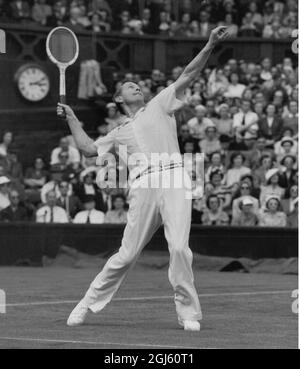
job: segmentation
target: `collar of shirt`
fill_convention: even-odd
[[[124,122],[120,127],[120,128],[128,124],[129,123],[133,122],[146,108],[146,106],[142,107],[136,112],[136,114],[132,117],[127,117]]]

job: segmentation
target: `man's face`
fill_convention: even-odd
[[[293,114],[297,114],[298,112],[298,106],[297,102],[294,102],[294,101],[290,103],[290,112]]]
[[[69,144],[68,145],[68,140],[64,138],[60,140],[60,147],[64,150],[68,150]]]
[[[38,171],[39,170],[43,169],[44,165],[44,163],[42,159],[41,158],[37,158],[35,161],[35,167]]]
[[[181,137],[185,139],[189,138],[189,129],[187,125],[183,125],[185,126],[182,126],[180,131],[181,135]]]
[[[59,187],[61,195],[64,197],[67,196],[68,192],[68,183],[66,182],[62,182]]]
[[[95,209],[95,202],[93,201],[91,201],[86,203],[85,202],[84,207],[86,211],[90,211],[94,209]]]
[[[206,11],[202,11],[200,14],[200,22],[207,22],[209,18],[209,16],[207,12]]]
[[[204,109],[196,109],[196,116],[198,120],[202,120],[205,116],[206,112]]]
[[[7,183],[0,185],[0,192],[6,195],[9,193],[9,184],[5,184]]]
[[[20,201],[19,195],[18,192],[14,191],[12,191],[10,195],[10,200],[12,205],[14,206],[18,206]]]
[[[51,192],[47,194],[47,205],[51,207],[54,207],[56,204],[56,196],[54,192]]]
[[[244,214],[250,214],[252,212],[253,206],[251,205],[243,205],[242,209]]]
[[[218,210],[219,206],[219,200],[216,198],[211,198],[209,202],[210,208],[213,212],[214,211]]]
[[[270,59],[266,58],[265,60],[264,58],[262,65],[265,70],[270,70],[271,66],[271,62]]]
[[[124,205],[124,200],[121,198],[116,198],[114,202],[114,206],[116,210],[120,210],[123,209],[125,204]]]
[[[243,182],[241,186],[241,195],[243,196],[250,195],[250,187],[248,183],[244,182]]]
[[[213,139],[215,138],[216,130],[213,128],[208,128],[206,131],[207,138],[209,139]]]
[[[128,82],[124,83],[121,89],[121,95],[116,98],[117,102],[121,103],[125,103],[127,105],[138,103],[144,103],[144,96],[139,86],[139,85],[136,84],[132,82]]]
[[[267,113],[269,117],[274,117],[275,113],[275,106],[273,105],[268,105],[267,109]]]
[[[271,199],[268,203],[268,207],[270,211],[275,212],[277,211],[278,207],[278,201],[275,199]]]
[[[263,138],[259,138],[256,143],[257,148],[258,150],[262,150],[265,149],[266,143],[266,142],[265,138],[261,137]]]
[[[242,110],[246,113],[250,111],[250,102],[246,101],[245,100],[242,104]]]

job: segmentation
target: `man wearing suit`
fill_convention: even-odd
[[[82,203],[84,200],[86,195],[93,195],[95,199],[96,206],[96,210],[106,213],[109,209],[110,207],[109,200],[103,191],[95,184],[95,180],[96,176],[94,172],[87,172],[85,176],[82,178],[83,182],[82,182],[76,186],[74,186],[74,192],[75,194],[80,200]]]
[[[266,138],[267,140],[267,144],[272,146],[275,142],[280,140],[282,134],[283,124],[283,120],[277,116],[276,115],[276,109],[274,105],[272,104],[268,104],[266,111],[267,114],[265,118],[262,119],[258,122],[260,135]]]
[[[29,216],[26,208],[20,204],[20,196],[18,192],[14,190],[13,189],[10,193],[9,197],[10,201],[10,206],[9,206],[0,212],[0,221],[5,222],[29,221]]]
[[[86,209],[82,211],[77,214],[74,220],[74,224],[103,224],[105,220],[105,218],[104,213],[95,209],[95,199],[93,195],[86,195],[83,201],[84,203],[84,209]]]
[[[82,205],[78,197],[73,195],[69,195],[69,189],[70,187],[68,182],[66,181],[62,181],[59,185],[59,196],[57,200],[57,205],[65,210],[69,218],[73,219],[77,213],[81,210],[82,210]]]

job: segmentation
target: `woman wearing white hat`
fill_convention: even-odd
[[[278,168],[274,168],[269,170],[268,170],[265,177],[266,179],[266,186],[262,186],[261,188],[260,201],[262,208],[266,205],[267,198],[270,196],[276,196],[280,199],[282,199],[284,195],[285,191],[279,184],[280,176],[279,170]]]
[[[287,223],[287,218],[285,213],[279,210],[280,208],[280,197],[279,197],[275,195],[271,195],[266,198],[266,200],[265,209],[262,209],[260,213],[259,222],[259,226],[266,227],[286,227]]]

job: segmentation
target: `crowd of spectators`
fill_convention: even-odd
[[[179,142],[181,153],[204,153],[204,185],[198,189],[199,182],[194,181],[194,192],[192,222],[205,225],[263,226],[298,227],[298,92],[297,69],[287,57],[279,64],[275,65],[266,57],[261,63],[248,63],[231,59],[224,65],[215,69],[205,68],[200,76],[186,91],[186,104],[176,114]],[[13,132],[5,132],[0,143],[0,221],[33,220],[40,222],[111,223],[126,223],[127,193],[122,189],[101,189],[94,183],[98,169],[94,158],[82,159],[71,136],[62,137],[58,145],[49,156],[49,161],[37,156],[32,166],[23,171],[18,155],[13,149]],[[177,79],[183,69],[177,66],[167,78],[160,70],[155,70],[146,78],[130,73],[118,77],[116,89],[125,81],[133,81],[139,85],[145,96],[146,102]],[[116,105],[111,101],[107,106],[107,115],[98,127],[96,137],[104,135],[122,123],[124,117],[119,113]],[[190,178],[195,178],[195,169],[191,165]]]
[[[281,39],[293,36],[292,32],[298,28],[297,16],[298,12],[298,0],[255,0],[251,1],[241,0],[212,0],[208,1],[188,0],[145,0],[143,8],[139,8],[139,0],[48,0],[0,0],[0,22],[13,22],[52,27],[65,25],[76,31],[92,30],[97,33],[110,32],[119,32],[125,34],[134,34],[138,35],[149,34],[165,35],[171,37],[177,36],[190,37],[208,37],[211,29],[217,25],[226,25],[230,27],[230,33],[232,37],[257,37]]]

